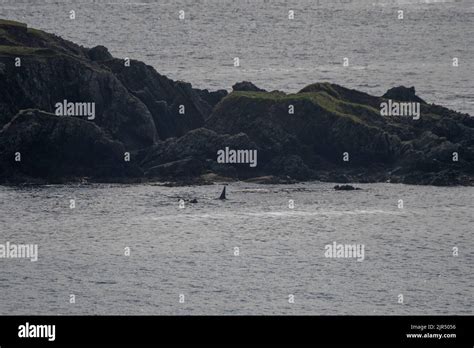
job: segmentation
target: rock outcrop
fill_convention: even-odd
[[[267,92],[246,81],[235,84],[231,93],[196,89],[188,83],[171,80],[140,61],[114,58],[104,46],[85,48],[54,35],[30,28],[20,23],[0,20],[0,165],[0,182],[60,182],[80,180],[87,176],[90,180],[113,181],[162,180],[187,183],[202,182],[212,177],[273,183],[312,180],[321,180],[341,183],[386,181],[416,184],[449,185],[472,185],[474,181],[474,118],[424,101],[416,95],[414,88],[396,87],[379,97],[327,83],[315,83],[294,94],[287,94],[279,91]],[[421,117],[381,116],[381,104],[389,101],[419,103]],[[57,103],[93,103],[95,116],[57,114]],[[236,151],[223,161],[218,159],[218,151]],[[251,155],[255,155],[254,162],[249,161]]]
[[[411,102],[417,102],[425,104],[427,103],[415,94],[415,88],[413,87],[407,88],[403,86],[398,86],[400,87],[395,87],[388,90],[382,97],[388,99],[392,99],[400,101]]]
[[[187,83],[173,81],[159,74],[151,67],[140,62],[117,59],[113,58],[105,47],[99,46],[89,49],[79,46],[53,35],[27,27],[19,23],[7,21],[0,21],[0,60],[0,87],[2,91],[0,98],[0,126],[6,123],[22,109],[35,108],[54,114],[56,103],[65,101],[95,103],[96,114],[94,122],[113,138],[123,143],[128,150],[137,150],[154,144],[160,139],[183,135],[188,131],[202,126],[206,117],[211,113],[212,106],[194,89]]]
[[[466,115],[438,106],[420,102],[421,117],[417,121],[410,117],[381,117],[380,105],[388,100],[332,84],[313,84],[294,94],[286,94],[279,92],[264,92],[234,91],[217,105],[205,126],[219,133],[234,134],[244,132],[260,148],[259,159],[264,173],[288,175],[299,180],[316,179],[340,182],[355,181],[361,182],[384,181],[446,185],[471,184],[474,172],[474,119]],[[415,102],[422,100],[409,92],[408,99]],[[400,87],[398,91],[413,90]]]
[[[237,83],[232,86],[233,91],[241,91],[260,92],[266,92],[265,90],[258,87],[252,83],[248,81],[243,81],[238,83]]]
[[[146,168],[145,175],[150,178],[172,180],[173,178],[180,180],[184,178],[197,177],[208,172],[215,173],[222,176],[234,178],[246,178],[256,176],[260,173],[258,167],[254,169],[247,164],[223,164],[217,163],[217,151],[226,147],[237,149],[258,149],[257,145],[249,139],[247,135],[243,133],[232,135],[219,134],[211,130],[204,128],[200,128],[191,131],[179,138],[171,138],[164,141],[160,142],[151,148],[146,149],[137,155],[140,167]]]
[[[120,180],[128,176],[140,176],[141,172],[139,168],[128,164],[124,159],[125,150],[123,144],[109,138],[96,124],[69,117],[61,117],[36,110],[23,110],[4,126],[0,133],[0,174],[1,182],[17,182],[30,181],[29,177],[45,182],[61,182],[80,177],[93,177],[99,180],[112,178],[116,180]]]

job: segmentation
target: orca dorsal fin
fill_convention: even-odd
[[[226,186],[224,186],[223,190],[219,198],[221,200],[225,200],[226,198]]]

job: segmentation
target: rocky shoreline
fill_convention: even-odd
[[[377,97],[329,83],[314,83],[291,95],[278,91],[267,92],[246,81],[235,84],[232,92],[195,89],[191,84],[169,79],[140,61],[113,58],[105,47],[86,48],[18,22],[0,20],[0,171],[0,184],[31,184],[79,182],[166,182],[171,185],[193,185],[224,181],[242,180],[260,183],[289,183],[315,180],[342,183],[386,182],[428,185],[474,185],[474,118],[434,104],[429,104],[415,94],[414,88],[396,87]],[[419,118],[381,116],[381,105],[387,102],[415,103],[419,108]],[[77,106],[92,105],[94,113],[91,117],[58,116],[56,105],[62,102],[67,107],[67,101]],[[231,160],[234,151],[245,160],[255,154],[255,166]],[[218,152],[226,150],[226,164],[218,159]]]

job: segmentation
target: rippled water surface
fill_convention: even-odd
[[[313,82],[329,81],[381,96],[389,88],[400,85],[415,86],[419,95],[426,100],[474,115],[474,91],[472,80],[474,69],[474,34],[474,0],[186,0],[69,0],[63,1],[41,0],[1,0],[0,5],[0,18],[16,19],[86,46],[106,45],[115,57],[129,57],[145,61],[167,76],[191,82],[198,88],[229,89],[236,81],[251,80],[263,88],[295,92]],[[232,61],[236,57],[240,58],[241,68],[235,68]],[[453,57],[459,58],[459,68],[452,68]],[[76,10],[76,20],[69,20],[70,10]],[[342,67],[343,57],[349,58],[349,67]],[[404,20],[398,20],[398,10],[404,10]],[[294,10],[295,20],[289,20],[287,13]],[[179,11],[184,11],[185,19],[179,21]]]
[[[474,254],[473,230],[474,188],[445,188],[384,184],[361,184],[362,191],[336,192],[329,183],[316,183],[275,186],[235,183],[228,187],[228,201],[219,201],[220,185],[172,188],[153,185],[94,185],[50,186],[23,188],[0,187],[0,243],[36,243],[40,249],[38,262],[21,259],[0,259],[0,314],[336,314],[473,314]],[[325,246],[334,242],[365,244],[365,259],[361,262],[351,259],[331,259],[324,256]],[[180,198],[197,198],[198,204],[187,204],[180,210],[178,202]],[[69,304],[69,294],[76,294],[76,305]],[[76,209],[69,209],[70,199],[76,199]],[[398,294],[404,295],[404,304],[397,304]],[[287,302],[290,294],[296,296],[294,305]],[[460,256],[454,257],[452,247],[458,247]],[[290,199],[295,201],[294,210],[287,207]],[[403,199],[404,209],[398,209],[398,199]],[[184,294],[186,303],[179,303],[179,294]],[[130,257],[123,254],[126,247],[131,249]],[[240,252],[239,256],[233,255],[237,246]]]

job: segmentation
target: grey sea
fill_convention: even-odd
[[[361,184],[362,191],[335,192],[330,183],[304,183],[293,185],[264,185],[234,183],[228,186],[228,201],[216,200],[222,186],[218,185],[173,188],[154,185],[114,185],[106,184],[20,188],[0,187],[0,210],[1,242],[38,244],[38,262],[25,259],[0,259],[0,314],[324,314],[473,314],[474,255],[473,226],[474,188],[449,188],[387,184]],[[344,244],[364,244],[364,260],[325,257],[325,246],[334,242]],[[179,198],[196,198],[199,203],[179,207]],[[76,304],[69,303],[71,293],[76,296]],[[70,199],[75,199],[75,209],[70,208]],[[294,295],[294,303],[289,303],[289,295]],[[399,294],[403,295],[403,303],[398,303]],[[289,206],[289,200],[294,200],[293,210]],[[399,208],[399,199],[403,200],[403,208]]]
[[[218,185],[173,188],[156,185],[79,185],[22,187],[0,187],[0,243],[38,244],[38,260],[0,258],[0,314],[359,314],[473,314],[474,254],[474,188],[457,187],[449,188],[387,184],[360,184],[361,191],[335,192],[332,184],[315,182],[279,186],[233,183],[228,186],[228,201],[216,201],[222,187]],[[50,1],[0,0],[0,17],[21,21],[86,46],[105,45],[114,56],[143,60],[170,78],[188,81],[198,88],[229,89],[236,81],[249,80],[263,88],[295,92],[313,82],[329,81],[377,95],[396,85],[416,86],[417,94],[428,101],[474,115],[474,92],[472,82],[474,67],[474,1],[411,1],[373,0],[335,1],[283,0],[73,1]],[[333,243],[364,244],[364,260],[325,257],[325,247]],[[198,203],[179,208],[179,198],[196,198]],[[234,57],[240,57],[240,68],[233,67]],[[69,20],[70,10],[76,10],[76,20]],[[288,10],[294,10],[295,19],[288,20]],[[404,20],[397,19],[398,10],[404,10]],[[459,67],[451,66],[454,57],[459,58]],[[349,67],[342,67],[344,57],[349,59]],[[179,21],[179,11],[184,11],[185,19]],[[75,199],[75,209],[70,208],[70,199]],[[73,293],[77,303],[69,303]]]

